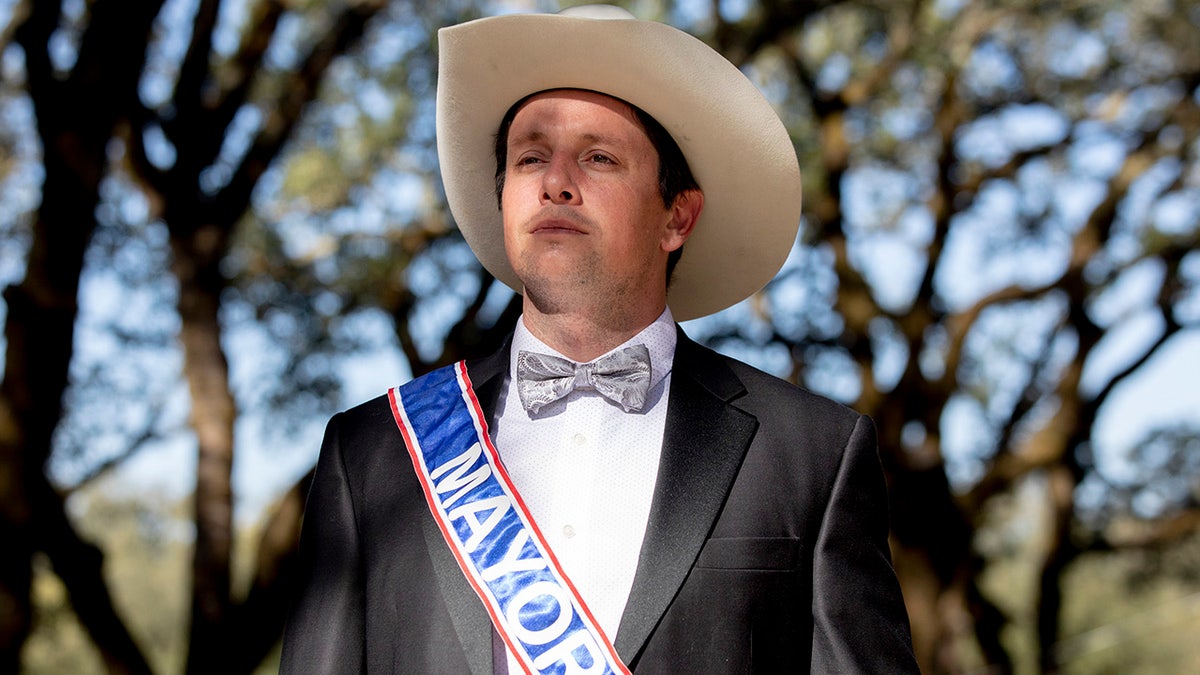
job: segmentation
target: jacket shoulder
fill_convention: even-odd
[[[841,403],[772,374],[683,337],[677,350],[676,375],[694,376],[706,386],[738,407],[757,412],[764,410],[804,410],[823,419],[834,420],[853,426],[863,415]]]
[[[394,424],[394,420],[389,397],[386,393],[356,405],[336,414],[333,419],[342,427],[355,427],[365,425],[369,426],[381,422],[386,422]]]

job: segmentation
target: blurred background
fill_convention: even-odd
[[[432,368],[493,349],[515,320],[519,300],[479,268],[444,206],[433,131],[437,27],[495,13],[559,9],[548,2],[374,0],[0,0],[0,275],[4,362],[0,392],[0,673],[274,673],[306,483],[327,417]],[[925,673],[1200,673],[1200,14],[1200,3],[1183,0],[861,0],[857,1],[637,0],[624,4],[640,18],[667,22],[699,36],[744,70],[776,106],[793,139],[805,180],[802,230],[784,270],[760,294],[718,315],[684,325],[690,336],[852,406],[876,419],[892,498],[893,552]]]

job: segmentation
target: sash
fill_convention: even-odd
[[[550,550],[506,472],[489,437],[487,425],[463,362],[436,370],[389,392],[391,407],[431,511],[460,568],[484,604],[499,635],[527,673],[589,673],[623,675],[630,674]]]

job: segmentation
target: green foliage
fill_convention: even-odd
[[[345,200],[352,184],[349,176],[342,172],[334,170],[337,165],[336,158],[327,151],[317,147],[311,147],[298,152],[293,158],[282,187],[284,193],[296,196],[304,200],[309,208],[320,211],[329,209]]]
[[[34,592],[35,614],[34,630],[23,648],[23,669],[29,675],[56,675],[62,673],[77,673],[81,675],[104,673],[100,654],[75,616],[65,587],[53,573],[44,557],[38,557],[35,562]]]
[[[158,673],[182,673],[187,646],[188,588],[192,533],[189,503],[143,491],[133,494],[118,480],[103,480],[90,485],[72,497],[71,508],[81,533],[105,550],[105,575],[121,616]],[[45,557],[37,557],[35,571],[36,626],[25,647],[23,672],[27,675],[96,674],[105,672],[101,657],[77,619],[66,590]],[[254,556],[261,523],[240,524],[234,554],[234,585],[243,595],[254,572]],[[279,669],[277,648],[255,672],[274,673]]]
[[[1054,646],[1055,658],[1063,673],[1083,675],[1108,674],[1154,674],[1195,672],[1200,663],[1200,644],[1194,638],[1195,627],[1200,620],[1200,579],[1196,572],[1200,558],[1200,534],[1194,534],[1177,542],[1121,550],[1086,553],[1072,565],[1061,583],[1065,603],[1061,616],[1060,641]],[[978,544],[989,561],[980,582],[985,593],[1011,620],[1002,637],[1019,675],[1034,675],[1039,672],[1036,655],[1036,634],[1038,582],[1037,569],[1048,543],[1043,535],[1047,514],[1046,482],[1035,476],[1024,483],[1013,499],[998,500],[989,511],[988,524],[979,532]],[[960,643],[965,668],[985,666],[972,645]],[[1132,526],[1145,529],[1148,523]]]
[[[1196,641],[1196,626],[1200,624],[1200,579],[1196,578],[1197,564],[1200,560],[1200,536],[1194,536],[1169,547],[1089,554],[1080,560],[1065,580],[1064,593],[1069,600],[1064,608],[1062,629],[1063,639],[1056,647],[1065,673],[1083,675],[1106,673],[1129,675],[1149,675],[1196,672],[1200,669],[1200,641]]]

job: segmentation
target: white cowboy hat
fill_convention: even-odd
[[[550,89],[569,88],[597,91],[636,105],[658,121],[677,142],[705,196],[702,214],[677,266],[667,299],[675,318],[680,321],[711,314],[739,302],[764,286],[782,266],[795,240],[800,220],[801,184],[797,158],[788,133],[768,101],[740,71],[716,51],[689,34],[664,24],[639,20],[615,6],[590,5],[552,14],[517,14],[480,19],[439,30],[439,71],[436,124],[439,160],[449,206],[465,238],[484,267],[503,283],[520,292],[523,286],[511,268],[504,249],[502,220],[495,194],[495,137],[506,110],[527,95]]]

